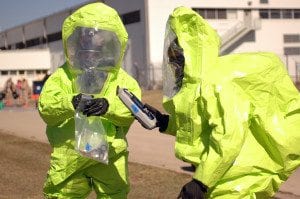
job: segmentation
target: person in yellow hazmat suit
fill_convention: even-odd
[[[163,106],[168,114],[164,114],[150,105],[145,105],[157,118],[157,126],[161,132],[176,136],[175,151],[176,157],[195,166],[195,172],[192,180],[183,186],[178,198],[191,199],[198,198],[218,198],[222,199],[249,198],[269,198],[275,194],[279,187],[300,164],[300,96],[280,59],[274,54],[265,52],[232,54],[219,57],[220,38],[214,29],[199,15],[188,7],[178,7],[171,13],[167,22],[165,36],[163,70]]]
[[[50,167],[44,187],[44,194],[46,198],[86,198],[92,190],[96,190],[97,198],[126,198],[129,191],[128,172],[128,156],[126,134],[134,119],[129,110],[125,107],[116,94],[117,86],[125,87],[140,98],[141,92],[138,83],[121,68],[128,38],[126,30],[117,12],[112,8],[102,3],[91,3],[81,7],[65,19],[62,29],[62,38],[66,62],[53,73],[47,80],[43,88],[39,99],[38,108],[40,115],[47,125],[46,133],[53,150],[51,156]],[[86,118],[101,122],[107,137],[108,149],[108,163],[103,163],[82,155],[75,150],[75,113],[78,109]]]

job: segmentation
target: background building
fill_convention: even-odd
[[[175,7],[182,5],[192,8],[205,18],[217,31],[223,40],[220,54],[224,55],[230,53],[258,51],[270,51],[276,53],[286,65],[291,78],[295,81],[300,81],[300,0],[294,0],[213,0],[174,0],[170,1],[146,0],[105,0],[104,2],[118,11],[124,23],[129,35],[128,47],[123,66],[125,70],[137,79],[141,86],[147,89],[158,88],[162,85],[161,69],[163,50],[163,45],[165,25],[168,17]],[[61,27],[65,18],[84,4],[82,4],[71,8],[7,30],[0,31],[0,88],[8,77],[18,78],[19,75],[32,76],[31,80],[39,80],[39,73],[53,72],[64,60],[61,37]],[[48,58],[36,60],[33,64],[31,55],[40,51],[45,57],[48,52]],[[3,61],[4,57],[15,57],[9,60],[19,60],[13,65]],[[17,56],[22,52],[23,56]],[[42,58],[36,54],[36,58]]]

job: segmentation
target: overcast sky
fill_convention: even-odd
[[[54,13],[79,4],[84,3],[89,1],[87,0],[0,0],[0,31],[2,31],[19,25]]]

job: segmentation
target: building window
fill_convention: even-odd
[[[265,19],[269,18],[269,11],[265,9],[259,11],[260,18]]]
[[[282,10],[282,18],[284,19],[288,19],[292,18],[292,11],[290,10]]]
[[[226,19],[227,18],[226,11],[225,9],[221,9],[217,11],[217,18],[220,19]]]
[[[296,10],[294,10],[294,18],[299,19],[300,19],[300,9]]]
[[[216,19],[216,17],[215,10],[213,9],[210,9],[206,10],[206,18],[209,19]]]
[[[10,70],[10,75],[17,75],[17,71],[16,70],[12,70],[11,72]]]
[[[41,70],[36,70],[36,74],[41,74]]]
[[[34,70],[27,70],[27,75],[29,76],[33,76],[34,74]]]
[[[268,0],[260,0],[260,3],[263,4],[268,4]]]
[[[41,43],[43,44],[47,43],[47,38],[43,37],[41,39]]]
[[[272,19],[279,19],[280,17],[280,10],[274,9],[272,9],[270,15]]]
[[[259,11],[259,15],[261,19],[294,19],[300,19],[300,9],[262,9],[260,10]]]
[[[16,43],[15,47],[16,45],[16,49],[21,49],[25,48],[25,44],[22,42],[18,42],[20,43]]]
[[[204,18],[205,18],[205,10],[203,9],[194,9],[198,14]]]
[[[49,43],[52,42],[57,41],[62,39],[62,32],[61,31],[59,32],[47,35],[47,40]]]
[[[1,75],[8,75],[8,71],[6,70],[2,71],[1,70]]]
[[[300,47],[285,47],[284,50],[284,54],[287,55],[300,55]]]
[[[300,42],[300,34],[288,34],[284,35],[284,43],[293,43]]]
[[[40,38],[33,38],[35,39],[27,40],[26,43],[26,47],[30,47],[35,46],[40,44]]]
[[[24,75],[25,73],[25,71],[23,70],[19,70],[19,75]]]
[[[227,10],[225,9],[205,9],[193,8],[194,12],[195,11],[201,16],[206,19],[227,19]]]
[[[121,17],[124,24],[124,25],[138,22],[140,21],[140,11],[138,10],[139,11],[134,11],[129,13],[123,14]]]

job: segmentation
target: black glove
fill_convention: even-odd
[[[193,179],[193,180],[189,182],[183,186],[179,195],[177,198],[180,199],[205,199],[205,195],[207,192],[207,186],[205,185],[201,182],[197,180]]]
[[[83,101],[83,107],[82,111],[84,115],[91,116],[99,116],[105,114],[107,112],[109,105],[108,101],[104,98],[94,98],[92,99],[88,99]]]
[[[72,103],[75,110],[78,108],[79,104],[82,99],[83,94],[81,93],[77,95],[72,98]]]
[[[163,114],[159,111],[153,107],[148,104],[145,104],[144,107],[148,109],[155,117],[157,121],[156,124],[157,127],[159,127],[159,131],[162,132],[164,132],[167,128],[168,127],[169,115]]]

